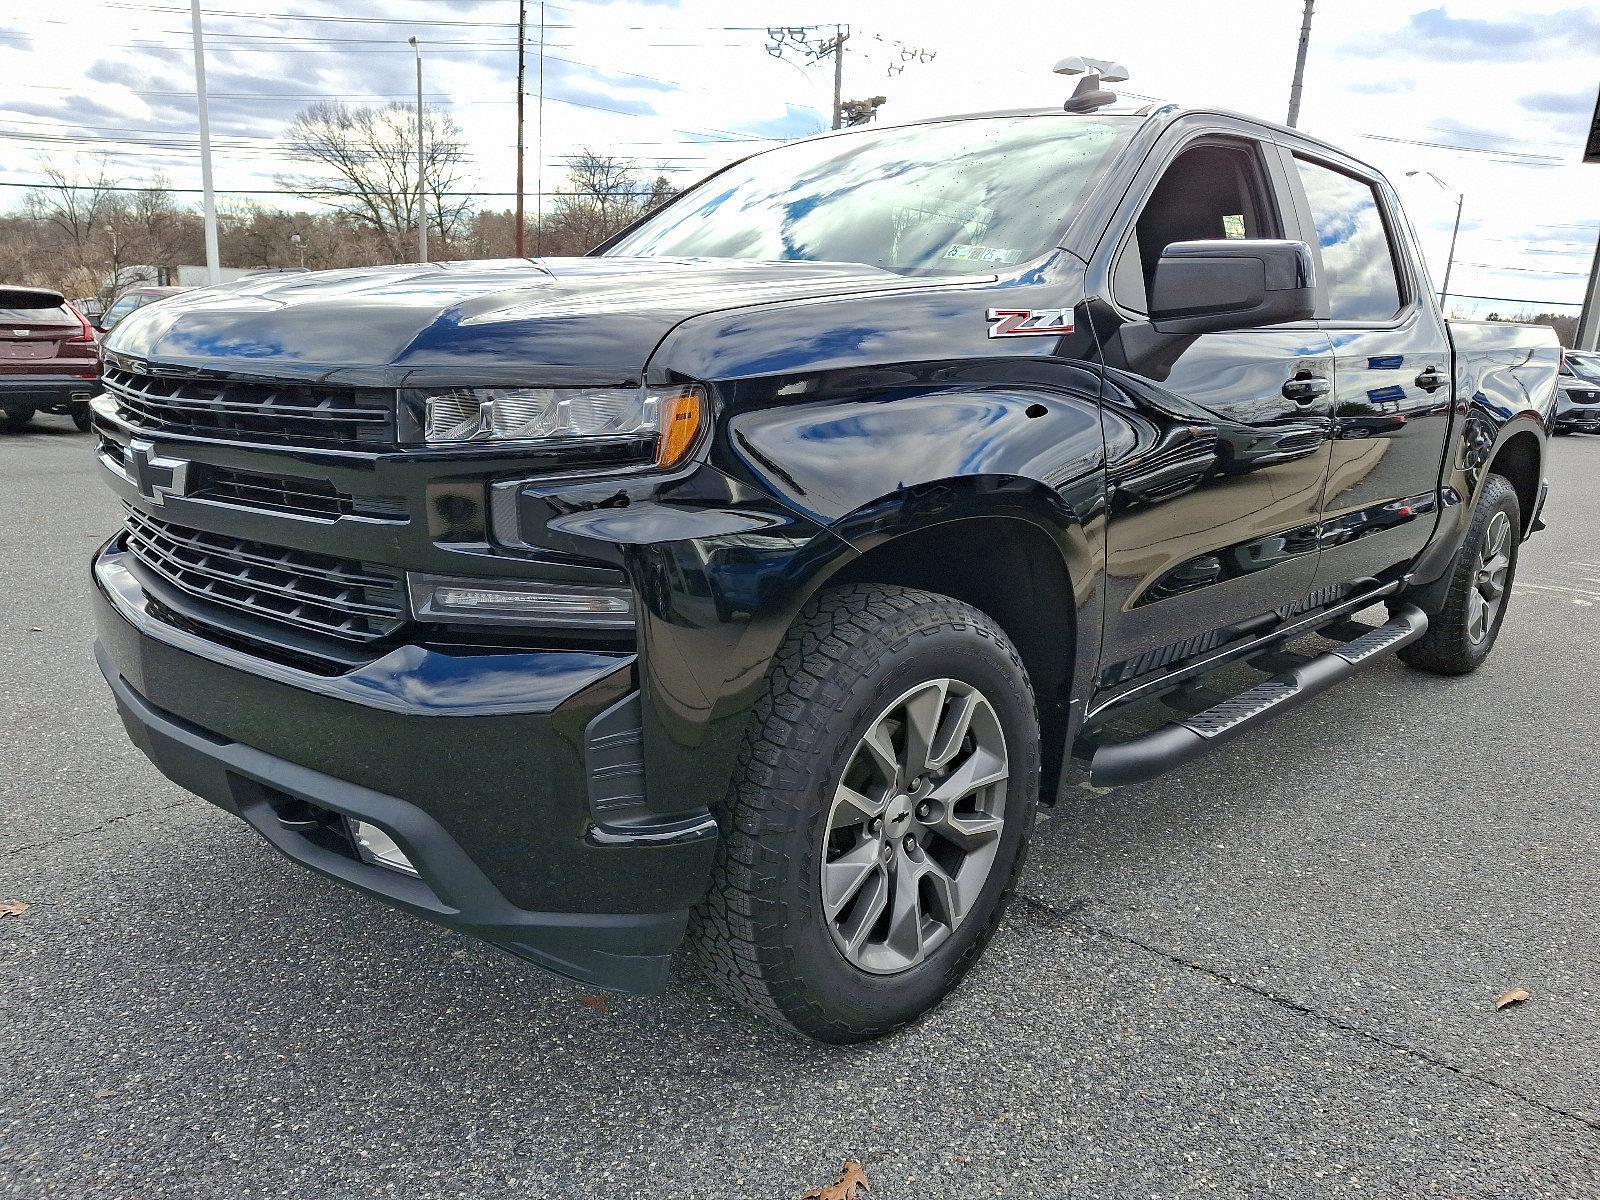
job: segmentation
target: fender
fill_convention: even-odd
[[[1490,465],[1512,439],[1527,434],[1537,443],[1536,479],[1542,479],[1549,433],[1555,410],[1555,372],[1559,351],[1528,335],[1523,343],[1510,348],[1482,339],[1481,326],[1470,322],[1450,323],[1455,353],[1454,410],[1441,465],[1440,484],[1440,516],[1432,538],[1409,572],[1414,586],[1439,584],[1453,564]],[[1493,339],[1502,340],[1525,327],[1498,323],[1491,327]],[[1534,513],[1524,513],[1525,534],[1530,531]],[[1421,603],[1431,599],[1431,593],[1421,592]]]

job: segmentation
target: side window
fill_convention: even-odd
[[[1328,167],[1296,157],[1296,163],[1312,214],[1321,253],[1324,281],[1333,321],[1383,321],[1394,317],[1401,307],[1401,293],[1390,242],[1376,192],[1371,184]]]
[[[1121,304],[1141,312],[1146,310],[1146,295],[1164,247],[1180,241],[1273,237],[1277,234],[1256,152],[1243,145],[1204,142],[1183,151],[1166,169],[1138,217],[1133,237],[1123,246],[1114,273],[1113,288]]]

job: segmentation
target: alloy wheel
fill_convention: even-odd
[[[1468,595],[1467,634],[1474,645],[1482,643],[1488,633],[1503,602],[1509,565],[1510,519],[1504,512],[1497,512],[1489,523],[1480,547],[1472,588]]]
[[[959,680],[943,677],[920,684],[895,700],[872,721],[849,757],[826,821],[821,869],[824,916],[837,947],[850,963],[873,974],[891,974],[913,968],[941,945],[969,914],[991,872],[1003,830],[1008,763],[1004,734],[994,708],[978,689]]]

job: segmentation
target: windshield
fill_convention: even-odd
[[[1600,383],[1600,360],[1579,357],[1570,354],[1565,357],[1565,366],[1570,373],[1589,383]]]
[[[1038,257],[1052,248],[1097,173],[1140,124],[1138,118],[1054,115],[980,118],[858,133],[791,144],[750,158],[695,187],[606,252],[610,256],[675,256],[858,263],[902,274],[985,274]]]

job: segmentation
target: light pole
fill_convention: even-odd
[[[418,39],[414,35],[408,39],[416,55],[417,107],[416,117],[418,161],[417,215],[418,219],[418,261],[423,264],[428,262],[425,192],[423,89],[422,63]]]
[[[1407,177],[1423,175],[1429,178],[1447,192],[1455,192],[1457,201],[1455,216],[1446,268],[1440,293],[1440,305],[1442,310],[1446,300],[1460,226],[1464,201],[1464,192],[1459,192],[1433,172],[1422,170],[1411,170],[1406,172]]]
[[[200,0],[191,0],[191,11],[202,178],[204,238],[207,258],[208,283],[214,285],[221,282],[220,260],[208,117],[208,98],[205,73],[203,29]]]
[[[289,240],[290,244],[298,251],[299,255],[301,269],[305,270],[305,249],[303,236],[298,233],[291,233]]]

